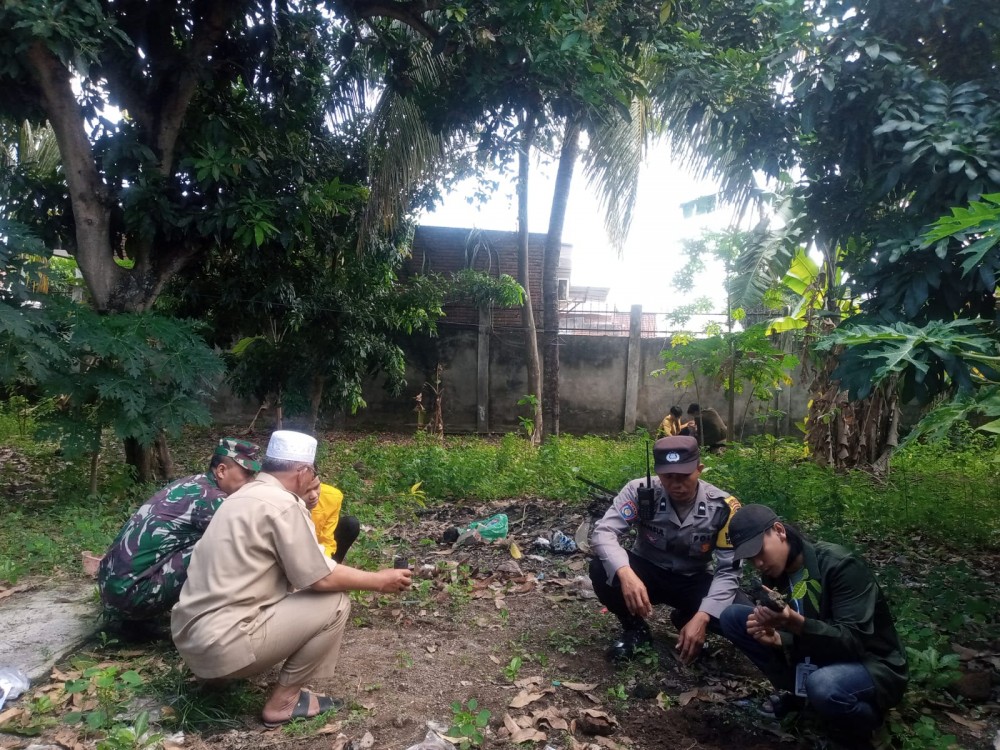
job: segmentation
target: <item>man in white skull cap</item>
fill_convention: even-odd
[[[172,610],[171,629],[176,647],[193,673],[203,679],[243,678],[259,674],[282,662],[276,685],[263,707],[262,720],[270,728],[298,718],[308,718],[338,706],[339,701],[304,689],[307,684],[335,677],[342,637],[350,612],[349,590],[366,590],[397,594],[411,586],[411,571],[394,569],[366,572],[339,563],[328,557],[317,541],[306,498],[314,503],[319,484],[315,466],[316,438],[292,431],[276,431],[271,437],[258,477],[231,495],[216,514],[193,553],[178,605]]]

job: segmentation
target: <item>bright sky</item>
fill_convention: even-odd
[[[640,178],[639,192],[630,235],[620,259],[607,238],[598,201],[584,179],[582,164],[577,164],[562,241],[573,246],[572,286],[610,286],[608,304],[627,311],[632,304],[641,304],[646,312],[665,312],[703,296],[719,300],[719,310],[724,306],[724,294],[716,274],[705,273],[687,298],[682,300],[672,286],[674,274],[685,264],[679,246],[681,238],[698,236],[704,228],[721,229],[729,222],[730,212],[725,209],[706,215],[684,218],[679,204],[700,196],[714,193],[717,187],[711,182],[699,181],[671,163],[669,150],[664,144],[651,148]],[[472,187],[454,191],[437,210],[420,218],[420,224],[516,231],[516,199],[513,180],[500,179],[501,187],[488,204],[481,206],[470,205],[466,198]],[[533,164],[531,177],[529,229],[533,232],[546,232],[556,164]]]

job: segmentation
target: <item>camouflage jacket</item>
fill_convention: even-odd
[[[210,474],[198,474],[178,480],[159,491],[138,509],[124,526],[102,560],[98,576],[98,585],[103,603],[110,614],[128,618],[145,618],[168,612],[177,601],[187,574],[187,568],[194,545],[202,536],[217,509],[226,496]]]

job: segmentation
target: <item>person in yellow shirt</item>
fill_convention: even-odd
[[[675,405],[670,408],[669,412],[664,418],[660,424],[657,433],[657,437],[668,437],[680,435],[683,428],[687,427],[691,423],[680,421],[683,413],[679,406]]]
[[[347,552],[359,535],[360,524],[357,518],[352,516],[341,516],[341,510],[344,497],[342,491],[332,485],[321,483],[317,502],[311,509],[311,515],[319,544],[324,547],[327,556],[339,563],[343,561]]]

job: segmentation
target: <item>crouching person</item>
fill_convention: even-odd
[[[780,612],[763,606],[732,605],[723,612],[721,620],[722,633],[752,660],[782,693],[771,698],[770,707],[778,718],[807,704],[825,719],[836,723],[831,732],[853,747],[869,747],[872,733],[881,724],[887,711],[901,700],[908,681],[907,661],[886,601],[869,567],[859,558],[838,545],[807,541],[797,529],[781,521],[769,507],[749,504],[735,513],[728,528],[736,560],[748,559],[761,574],[765,585],[785,595],[788,603]]]
[[[270,728],[299,717],[308,718],[335,707],[338,702],[305,689],[306,684],[335,677],[342,637],[350,613],[349,591],[363,589],[395,594],[411,586],[411,571],[388,569],[370,573],[349,567],[330,558],[318,541],[305,498],[314,498],[320,489],[314,464],[317,440],[305,434],[279,430],[272,435],[258,477],[224,502],[194,551],[179,602],[171,614],[172,636],[181,656],[195,675],[204,679],[242,678],[260,674],[283,662],[276,683],[262,710],[262,721]]]

